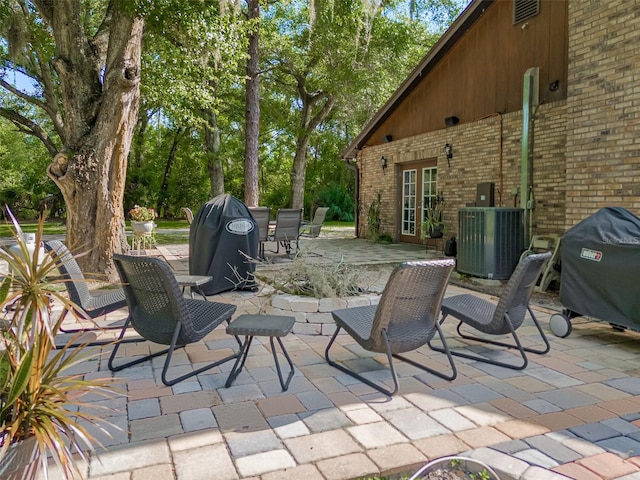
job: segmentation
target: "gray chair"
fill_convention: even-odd
[[[185,215],[185,217],[189,225],[193,224],[192,223],[194,218],[193,213],[191,209],[187,207],[182,207],[182,209],[181,209]]]
[[[315,211],[314,216],[311,223],[303,223],[301,229],[300,236],[312,238],[317,238],[319,235],[327,213],[329,209],[328,207],[318,207]]]
[[[452,374],[447,374],[400,355],[417,349],[427,344],[437,332],[447,351],[446,343],[438,321],[442,299],[449,279],[456,262],[452,259],[437,260],[403,263],[393,271],[384,289],[378,305],[347,308],[332,312],[337,328],[325,351],[325,359],[331,365],[385,394],[391,396],[398,392],[399,385],[393,362],[394,357],[446,380],[456,379],[457,371],[450,354],[446,351]],[[395,389],[389,390],[341,364],[330,359],[329,352],[341,329],[343,329],[365,350],[386,354]]]
[[[268,207],[250,207],[249,209],[258,227],[259,233],[259,246],[258,253],[259,257],[263,260],[265,259],[264,246],[264,242],[268,241],[269,237],[269,229],[270,215],[271,209]]]
[[[269,239],[277,243],[276,253],[279,253],[279,249],[282,244],[287,254],[291,258],[292,241],[296,243],[296,254],[299,250],[298,239],[299,237],[302,218],[302,209],[279,209],[277,213],[275,229]]]
[[[52,252],[70,299],[74,303],[80,307],[89,318],[95,319],[117,310],[127,306],[124,289],[120,288],[108,289],[100,294],[94,294],[89,290],[88,283],[73,254],[61,241],[52,240],[44,243],[45,250]],[[119,325],[102,327],[60,330],[64,333],[70,333],[123,328]]]
[[[121,342],[116,343],[109,359],[108,366],[111,371],[116,372],[166,353],[161,379],[164,384],[169,386],[233,359],[237,358],[238,352],[173,379],[168,379],[167,374],[173,353],[176,348],[200,341],[218,326],[224,323],[229,323],[236,309],[234,305],[185,298],[170,267],[163,259],[147,257],[134,257],[116,254],[113,259],[123,284],[129,310],[129,315],[122,329],[119,340],[123,337],[130,324],[143,339],[162,345],[170,345],[167,349],[141,357],[117,366],[113,365]],[[241,341],[236,337],[239,347]]]
[[[513,364],[491,359],[487,357],[454,350],[450,351],[454,355],[512,369],[519,370],[526,368],[528,361],[525,352],[544,354],[550,350],[550,345],[535,316],[529,305],[530,299],[539,276],[552,255],[548,252],[522,257],[510,278],[497,304],[471,294],[463,294],[445,298],[442,304],[442,317],[440,324],[450,315],[458,320],[457,332],[462,338],[518,350],[522,359],[522,364]],[[545,346],[543,350],[524,347],[515,331],[523,324],[527,310],[536,327]],[[464,334],[461,329],[464,324],[486,335],[512,335],[515,344]],[[440,347],[431,346],[434,350],[443,351]]]

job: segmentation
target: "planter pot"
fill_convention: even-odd
[[[469,480],[473,479],[500,480],[500,478],[494,470],[482,462],[470,458],[457,456],[451,456],[437,459],[428,463],[415,473],[409,480]]]
[[[153,232],[154,226],[154,222],[152,221],[143,222],[135,221],[131,221],[131,227],[134,234],[149,234]]]
[[[443,231],[442,227],[438,226],[432,228],[429,233],[429,238],[442,238],[443,236]]]
[[[33,480],[39,477],[39,473],[41,466],[41,459],[39,450],[37,448],[37,443],[35,437],[30,437],[9,447],[6,454],[0,461],[0,477],[4,480]]]

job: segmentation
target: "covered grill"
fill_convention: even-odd
[[[256,259],[259,239],[257,226],[248,208],[242,201],[228,194],[222,194],[205,203],[198,211],[190,227],[189,246],[189,270],[191,275],[211,275],[214,279],[200,288],[207,296],[234,289],[253,290],[257,288],[254,278],[256,263],[250,259]]]
[[[587,316],[608,322],[617,327],[640,329],[640,284],[637,280],[640,273],[640,218],[622,207],[606,207],[580,222],[565,233],[561,241],[561,267],[560,300],[566,309],[562,316],[553,315],[550,322],[551,329],[559,336],[567,336],[571,331],[569,319],[574,316]]]

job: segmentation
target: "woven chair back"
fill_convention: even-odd
[[[552,256],[551,252],[529,255],[521,259],[501,295],[492,320],[482,332],[498,335],[512,333],[505,320],[505,315],[507,313],[514,329],[518,329],[523,323],[530,299],[539,277],[547,262]]]
[[[66,287],[71,301],[84,309],[87,309],[91,296],[87,281],[83,273],[73,255],[63,242],[56,240],[45,241],[45,249],[54,253],[57,260],[57,266],[60,273],[64,278]]]
[[[395,354],[413,350],[427,343],[437,331],[436,327],[444,294],[455,263],[453,259],[412,262],[406,262],[397,267],[392,273],[383,291],[375,316],[370,340],[374,346],[373,351],[384,351],[384,342],[381,332],[386,329],[390,344],[391,352]]]
[[[136,257],[114,254],[114,262],[122,281],[130,313],[131,325],[145,339],[159,344],[170,345],[178,322],[182,325],[176,345],[184,345],[199,340],[192,318],[181,290],[169,265],[163,259],[148,257]]]

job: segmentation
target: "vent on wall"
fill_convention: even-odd
[[[514,0],[514,24],[524,21],[538,14],[540,6],[540,0]]]

